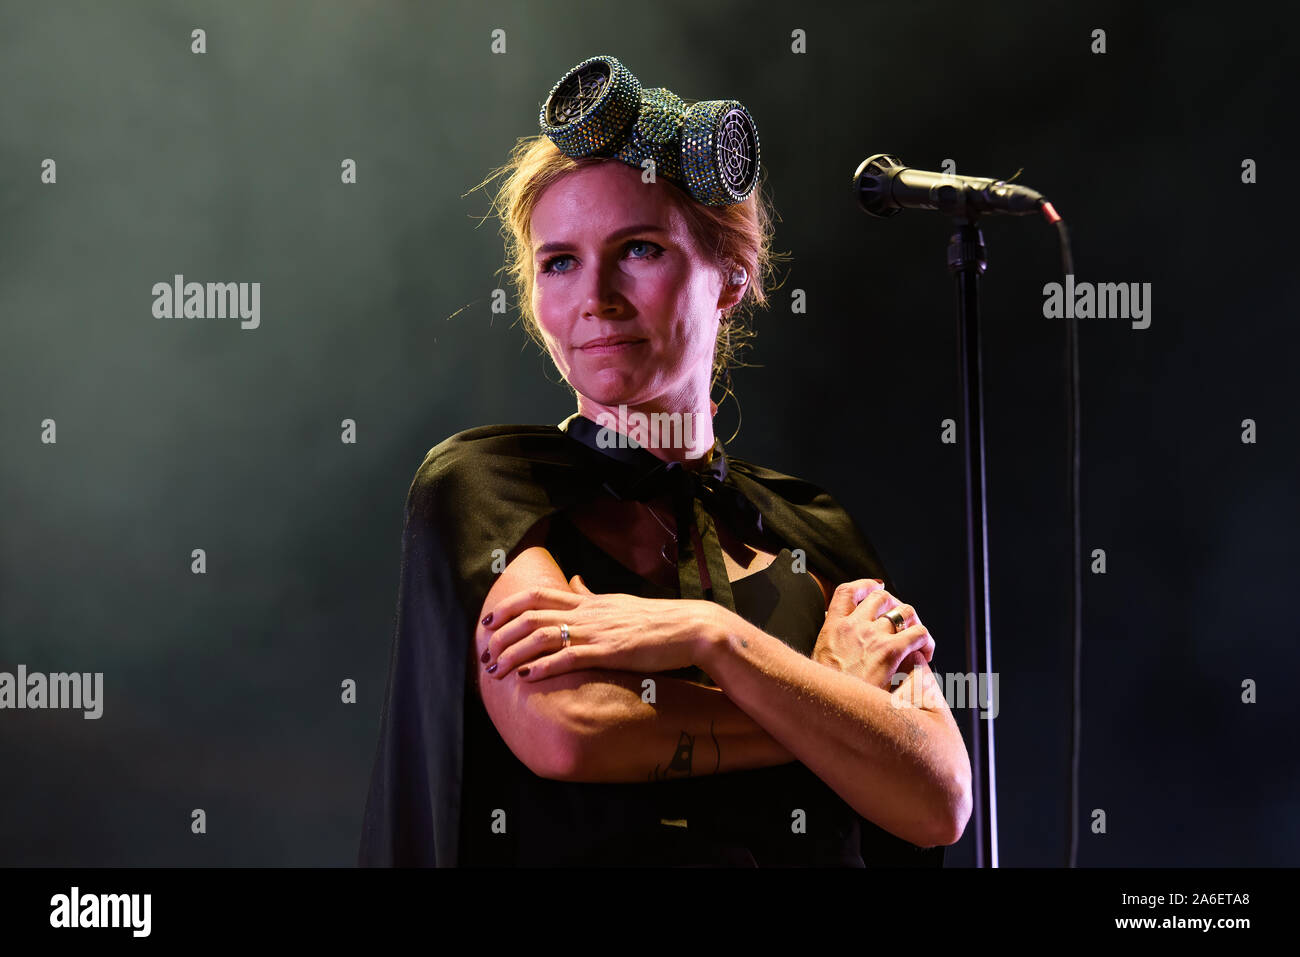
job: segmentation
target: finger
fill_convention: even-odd
[[[901,635],[904,630],[919,628],[925,631],[927,639],[918,649],[916,653],[922,653],[927,663],[932,659],[935,648],[935,643],[927,628],[915,613],[911,605],[900,605],[898,610],[904,610],[907,616],[906,627],[897,633]]]
[[[897,691],[906,680],[920,677],[914,672],[925,667],[926,661],[920,650],[908,653],[899,663],[890,679],[890,691]]]
[[[490,630],[497,630],[528,609],[568,609],[576,606],[577,600],[570,590],[543,587],[538,587],[517,592],[506,597],[494,608],[490,610],[483,623]]]
[[[843,617],[851,614],[868,595],[876,590],[883,588],[883,582],[877,579],[860,579],[838,585],[833,593],[827,609],[827,615],[837,614]]]
[[[910,673],[914,668],[920,667],[929,662],[921,649],[908,653],[900,663],[898,668],[898,672],[906,672]]]
[[[936,647],[933,637],[928,632],[928,627],[926,630],[929,637],[928,643],[924,646],[925,658],[927,663],[931,661]],[[918,617],[914,616],[913,625],[918,626],[925,627]]]
[[[568,611],[560,611],[548,609],[528,609],[519,613],[499,629],[490,629],[487,647],[489,661],[495,661],[512,645],[525,639],[539,630],[549,627],[557,628],[568,615]]]
[[[919,650],[910,653],[904,658],[890,681],[892,699],[895,706],[908,707],[933,707],[932,690],[933,678],[923,654]]]
[[[580,575],[574,575],[570,580],[569,584],[571,589],[575,592],[586,595],[592,595],[595,593],[590,590],[582,579]]]
[[[867,595],[852,613],[852,617],[865,619],[873,622],[895,606],[898,602],[896,598],[882,587]]]
[[[919,665],[929,665],[932,661],[935,648],[935,642],[931,634],[929,640],[920,647],[907,653],[900,666],[900,670]],[[915,624],[925,627],[919,620]]]
[[[512,671],[541,657],[561,650],[565,647],[559,625],[555,624],[538,628],[500,650],[496,658],[487,667],[488,674],[497,679],[501,679]],[[524,620],[521,616],[511,627]]]
[[[934,642],[925,626],[918,624],[907,628],[897,633],[894,644],[897,654],[899,663],[914,652],[920,652],[928,661],[933,652]],[[897,662],[894,671],[899,668]]]
[[[522,667],[517,672],[521,680],[531,682],[578,670],[600,667],[601,661],[601,654],[595,646],[570,645],[553,653],[545,655]]]
[[[947,710],[946,700],[940,683],[919,651],[914,651],[905,658],[893,680],[898,701],[937,711]],[[903,685],[911,681],[910,689],[904,690]]]
[[[556,636],[561,634],[560,629],[561,624],[569,624],[571,631],[574,627],[569,610],[536,609],[528,609],[518,615],[502,628],[491,634],[487,643],[488,665],[497,661],[512,647],[541,632]],[[562,648],[563,644],[561,637],[554,646]]]
[[[907,628],[920,623],[913,606],[899,602],[897,598],[891,595],[892,601],[882,605],[872,617],[873,620],[884,617],[887,613],[891,615],[896,612],[902,616],[902,626],[895,626],[892,619],[886,619],[896,633],[900,633]]]

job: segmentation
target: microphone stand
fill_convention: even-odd
[[[995,760],[994,762],[993,691],[989,618],[988,540],[979,312],[979,280],[987,265],[984,240],[973,213],[953,218],[956,228],[947,245],[947,264],[956,281],[958,320],[958,354],[963,450],[966,533],[966,645],[968,672],[976,675],[976,702],[970,709],[973,808],[972,817],[975,827],[975,867],[998,867]],[[989,717],[980,718],[979,679],[984,678],[989,697],[984,709]]]

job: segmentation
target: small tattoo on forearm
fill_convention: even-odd
[[[667,767],[660,771],[661,766],[657,764],[653,775],[653,780],[663,780],[681,777],[688,777],[692,775],[693,753],[695,737],[682,730],[673,756]]]
[[[741,644],[743,648],[748,648],[748,644],[746,639],[742,638],[741,640]]]

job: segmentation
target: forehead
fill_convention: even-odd
[[[530,222],[531,236],[534,247],[544,242],[561,241],[576,242],[585,237],[599,239],[621,227],[633,224],[655,224],[672,233],[680,233],[682,224],[681,215],[660,183],[643,183],[639,170],[617,160],[575,169],[547,187],[535,205]]]

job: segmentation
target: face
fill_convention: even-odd
[[[616,160],[575,170],[547,188],[534,208],[531,225],[534,269],[532,303],[543,337],[558,369],[579,397],[579,410],[587,414],[624,404],[646,411],[707,411],[712,363],[721,310],[738,302],[746,287],[724,285],[724,276],[694,245],[683,219],[660,183],[643,184],[639,170]],[[600,347],[597,341],[611,338],[622,343]]]

